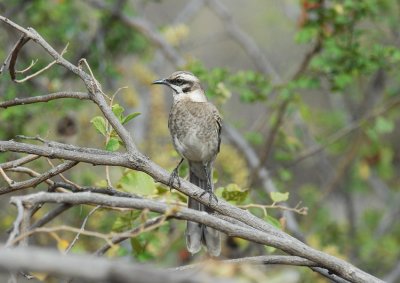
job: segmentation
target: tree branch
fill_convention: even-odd
[[[0,103],[0,108],[7,108],[13,106],[22,105],[41,102],[46,102],[57,99],[66,98],[72,98],[76,99],[85,100],[89,99],[89,95],[87,93],[77,92],[56,92],[58,93],[53,93],[45,95],[23,98],[15,98],[12,100],[1,102]]]
[[[0,164],[0,168],[5,169],[7,169],[20,166],[30,162],[39,158],[41,157],[37,155],[30,155],[14,160],[10,161]]]
[[[303,266],[314,267],[317,265],[313,262],[299,257],[293,256],[271,255],[266,256],[262,256],[248,257],[233,259],[224,260],[218,261],[218,263],[229,264],[241,264],[262,265],[286,265]],[[176,267],[170,269],[179,271],[191,269],[201,267],[205,263],[197,263],[194,264]]]
[[[341,277],[352,282],[382,282],[382,281],[354,267],[350,264],[346,262],[310,248],[283,233],[268,233],[258,230],[235,225],[221,219],[216,216],[187,208],[175,207],[171,207],[164,203],[161,203],[153,200],[115,197],[91,193],[74,193],[76,194],[62,193],[58,194],[39,192],[39,193],[23,196],[16,196],[11,198],[11,202],[16,204],[22,203],[29,206],[45,203],[57,203],[88,204],[127,208],[146,209],[180,219],[188,220],[204,224],[221,231],[229,235],[246,239],[258,243],[278,248],[292,255],[296,255],[313,261],[319,266],[327,269],[332,273],[338,274]]]
[[[26,247],[24,248],[6,249],[0,248],[0,269],[6,272],[26,270],[49,273],[53,275],[72,277],[82,282],[100,282],[138,283],[179,282],[183,283],[190,282],[196,283],[205,282],[226,282],[226,279],[220,280],[216,278],[211,278],[201,273],[197,274],[194,278],[191,273],[183,272],[174,272],[162,270],[155,267],[142,265],[121,260],[110,260],[93,256],[79,255],[63,255],[51,250],[39,248]]]
[[[63,163],[36,177],[28,180],[19,182],[15,182],[4,187],[0,188],[0,195],[12,192],[30,187],[34,187],[46,180],[59,174],[60,173],[65,171],[73,167],[79,163],[76,161],[68,161],[64,163]]]

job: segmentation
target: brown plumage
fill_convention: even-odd
[[[172,74],[169,78],[153,82],[159,84],[164,84],[173,89],[173,96],[174,100],[169,117],[168,124],[174,146],[178,153],[189,162],[189,181],[203,189],[210,194],[210,202],[213,196],[212,171],[213,162],[220,149],[222,120],[218,111],[214,105],[207,101],[206,97],[197,77],[188,72],[179,71]],[[202,243],[206,246],[210,255],[214,256],[218,256],[221,250],[220,233],[216,230],[198,223],[188,221],[186,232],[187,249],[192,253],[198,252],[201,248]],[[213,211],[193,199],[189,198],[188,203],[188,207],[193,209],[210,212]],[[177,172],[176,169],[173,174]]]

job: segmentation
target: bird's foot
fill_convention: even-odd
[[[209,204],[211,204],[213,198],[217,204],[218,202],[218,198],[216,196],[213,192],[211,188],[212,187],[208,187],[206,191],[205,189],[200,195],[200,197],[201,197],[206,194],[208,193],[209,195]]]
[[[175,188],[179,189],[181,185],[179,175],[179,168],[182,163],[185,160],[182,158],[176,167],[172,172],[169,179],[168,184],[169,188],[170,186],[170,190],[171,192],[174,187],[174,181],[176,180],[177,182],[177,187],[175,187]]]
[[[181,185],[179,176],[178,171],[178,167],[174,169],[171,174],[169,178],[168,185],[170,188],[170,190],[171,192],[174,187],[174,182],[176,179],[177,183],[177,187],[175,188],[180,188]]]

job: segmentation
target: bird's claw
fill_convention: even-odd
[[[208,193],[209,195],[209,204],[211,204],[213,198],[216,202],[217,203],[218,203],[218,199],[214,193],[213,193],[211,189],[208,189],[204,191],[200,194],[200,198],[201,197],[206,194]]]
[[[169,188],[170,186],[170,190],[171,192],[174,187],[174,182],[176,179],[177,183],[177,187],[175,188],[180,188],[181,185],[180,180],[178,173],[178,170],[176,169],[174,169],[170,176],[168,183]]]

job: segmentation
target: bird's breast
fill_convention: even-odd
[[[212,118],[211,113],[208,113],[206,108],[201,107],[199,104],[183,105],[178,103],[172,107],[169,119],[169,127],[175,149],[185,158],[191,161],[197,161],[208,162],[213,160],[218,152],[218,146],[219,136],[215,121]],[[191,106],[196,108],[189,109],[190,105]]]

